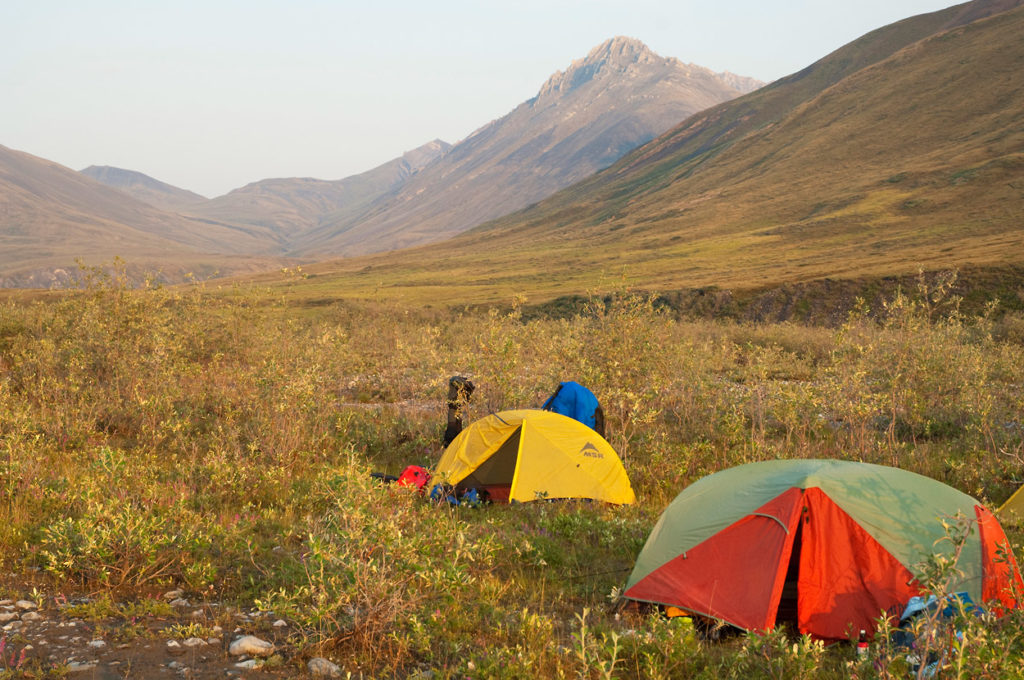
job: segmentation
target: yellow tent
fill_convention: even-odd
[[[513,410],[492,414],[469,425],[446,449],[434,473],[435,480],[460,487],[485,489],[497,500],[507,496],[510,501],[525,502],[540,499],[591,499],[618,504],[629,504],[635,502],[635,496],[621,461],[611,445],[592,429],[573,419],[556,413],[537,410]]]
[[[996,512],[997,516],[1002,520],[1006,522],[1011,522],[1024,520],[1024,486],[1021,486]]]

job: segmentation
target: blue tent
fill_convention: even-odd
[[[603,414],[599,402],[593,393],[585,387],[573,381],[561,382],[555,393],[541,406],[543,410],[555,412],[572,418],[603,434],[604,424]]]

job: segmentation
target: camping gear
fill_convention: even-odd
[[[422,491],[431,478],[430,473],[423,467],[414,465],[408,465],[396,481],[398,486],[407,486]]]
[[[429,494],[430,500],[440,503],[455,506],[479,507],[486,504],[490,503],[490,498],[487,491],[473,488],[465,489],[458,491],[450,485],[436,484],[432,488]]]
[[[949,594],[940,599],[931,594],[927,598],[916,596],[910,599],[901,615],[897,627],[890,633],[890,642],[893,647],[907,652],[906,658],[915,673],[919,670],[922,662],[918,651],[920,647],[916,639],[915,623],[918,616],[932,617],[934,622],[947,629],[953,621],[961,616],[983,616],[984,610],[973,603],[969,595],[965,592]],[[942,655],[943,642],[937,640],[938,644],[934,646],[924,662],[926,666],[924,677],[932,677]],[[945,641],[949,646],[957,640],[962,640],[962,631],[957,630]],[[947,645],[946,653],[952,651]]]
[[[463,417],[467,403],[475,388],[474,384],[467,378],[460,376],[454,376],[449,379],[449,387],[447,401],[447,425],[442,438],[443,446],[447,447],[463,429]]]
[[[587,388],[573,381],[561,382],[553,394],[545,402],[542,406],[542,410],[555,412],[572,418],[584,424],[593,429],[603,437],[605,433],[604,424],[604,415],[596,396]]]
[[[737,466],[705,477],[682,491],[664,511],[638,557],[623,594],[633,600],[674,606],[691,613],[714,618],[745,630],[768,630],[783,622],[821,639],[849,639],[863,628],[873,637],[876,619],[884,612],[897,618],[905,603],[920,590],[910,569],[935,552],[952,553],[942,521],[960,514],[978,523],[967,538],[957,567],[964,573],[950,587],[967,592],[975,603],[999,600],[1004,607],[1015,606],[1010,582],[1022,583],[1011,551],[1007,562],[1001,554],[1009,548],[1005,534],[994,516],[973,498],[935,480],[900,469],[857,462],[826,460],[777,460]]]
[[[619,504],[634,503],[635,497],[623,465],[611,445],[593,430],[566,416],[541,410],[525,409],[499,412],[478,420],[466,427],[446,449],[434,472],[435,480],[462,489],[474,488],[488,492],[490,499],[524,502],[540,499],[590,499]]]

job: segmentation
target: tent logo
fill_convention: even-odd
[[[598,450],[596,446],[589,442],[579,451],[583,456],[595,458],[604,458],[604,455]]]

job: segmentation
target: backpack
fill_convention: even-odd
[[[596,397],[589,389],[573,381],[567,381],[561,383],[554,393],[543,403],[542,410],[554,412],[570,417],[590,427],[604,437],[604,414]]]

